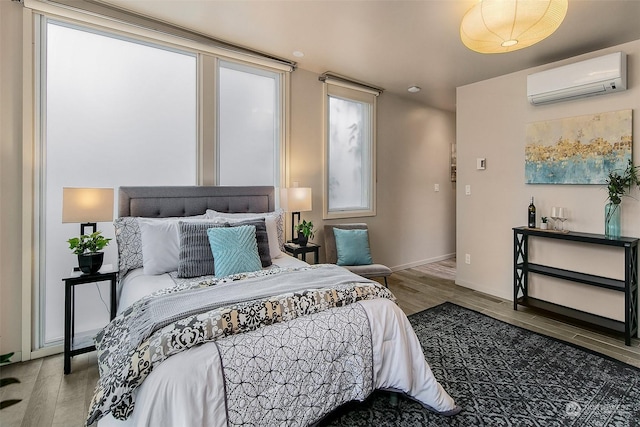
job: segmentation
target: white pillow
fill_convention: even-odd
[[[141,242],[144,274],[149,275],[156,275],[178,270],[180,246],[179,225],[179,221],[195,222],[207,220],[199,216],[195,217],[149,218],[138,218],[137,220],[141,233]]]
[[[177,220],[168,220],[160,221],[152,219],[138,218],[138,224],[141,232],[141,236],[144,274],[149,275],[155,275],[178,270],[179,250],[179,229]]]
[[[215,219],[216,221],[233,223],[249,219],[254,219],[265,218],[265,222],[269,241],[270,255],[273,259],[280,255],[284,245],[284,210],[278,209],[272,212],[260,213],[226,213],[208,209],[205,216],[210,219]]]

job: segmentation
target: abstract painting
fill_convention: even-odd
[[[610,170],[623,170],[632,158],[632,109],[531,123],[526,127],[525,168],[525,182],[529,184],[604,184]]]

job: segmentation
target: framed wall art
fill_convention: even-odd
[[[623,170],[632,158],[632,109],[538,122],[528,124],[526,130],[525,163],[525,182],[529,184],[605,184],[609,171],[617,169]]]

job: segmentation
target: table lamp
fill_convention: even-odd
[[[113,220],[114,198],[114,192],[113,188],[63,188],[63,202],[62,223],[80,223],[81,235],[85,235],[85,228],[89,227],[92,228],[93,232],[97,231],[97,222],[109,222]]]
[[[280,197],[281,207],[286,211],[291,212],[292,217],[291,222],[291,241],[295,243],[297,240],[294,236],[294,219],[297,215],[297,225],[300,221],[300,212],[305,211],[312,211],[312,192],[311,188],[303,187],[292,187],[290,188],[284,188],[280,190]]]

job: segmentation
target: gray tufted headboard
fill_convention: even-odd
[[[275,210],[275,192],[274,187],[268,186],[147,186],[143,187],[119,187],[119,217],[130,216],[160,218],[189,216],[203,214],[207,209],[211,209],[222,212],[239,213],[252,213],[269,212]]]

